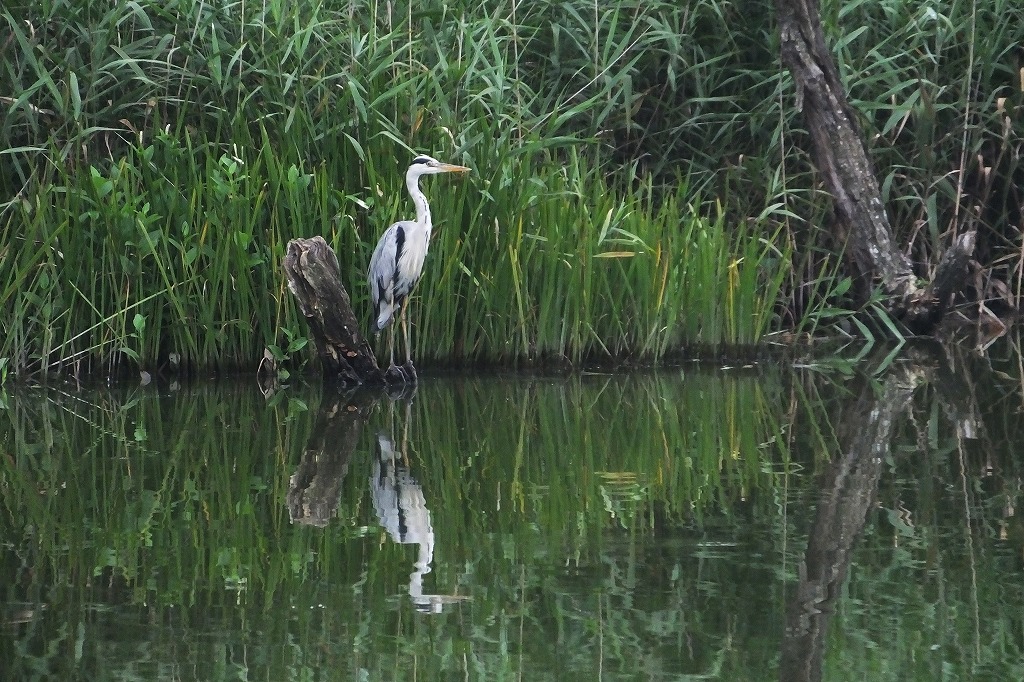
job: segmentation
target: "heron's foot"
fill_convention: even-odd
[[[402,370],[405,374],[407,378],[408,383],[414,385],[418,383],[418,378],[416,370],[412,362],[408,361],[402,366]]]
[[[414,369],[410,378],[406,366],[400,366],[393,364],[389,366],[384,375],[385,381],[388,385],[402,385],[415,384],[415,374]]]

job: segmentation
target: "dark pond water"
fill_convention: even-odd
[[[936,355],[919,365],[900,359],[802,368],[727,369],[529,379],[425,377],[412,401],[293,385],[266,398],[252,382],[82,390],[71,386],[7,390],[0,416],[0,680],[772,680],[1024,680],[1024,524],[1016,511],[1022,500],[1020,357],[1008,351],[1004,359]]]

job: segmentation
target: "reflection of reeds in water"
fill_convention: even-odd
[[[456,389],[433,382],[424,383],[412,408],[417,429],[418,479],[442,498],[432,511],[435,525],[442,522],[446,530],[442,543],[473,544],[469,536],[457,542],[451,535],[485,520],[514,523],[508,512],[536,519],[541,527],[555,534],[569,532],[566,521],[577,507],[606,510],[605,521],[615,526],[634,521],[640,527],[652,524],[662,512],[676,518],[702,516],[717,509],[728,509],[745,497],[774,487],[794,471],[779,425],[789,418],[782,413],[789,403],[780,398],[780,386],[771,379],[748,372],[710,373],[695,370],[639,376],[586,376],[498,383],[484,380],[459,380]]]
[[[624,527],[630,527],[632,516],[648,497],[647,486],[643,483],[645,475],[634,472],[625,471],[623,472],[596,472],[597,478],[601,481],[600,490],[606,513]]]
[[[146,640],[133,648],[167,666],[210,665],[249,656],[249,677],[291,680],[315,661],[349,667],[350,678],[391,679],[413,658],[421,679],[452,679],[450,651],[460,645],[481,679],[509,679],[510,649],[523,652],[523,679],[542,679],[555,668],[592,672],[599,659],[634,677],[637,661],[664,664],[663,670],[724,668],[720,679],[761,679],[778,656],[784,581],[795,579],[822,461],[843,450],[834,440],[829,410],[846,397],[843,383],[820,371],[791,380],[773,374],[686,370],[668,373],[507,380],[427,378],[410,407],[408,448],[398,436],[379,459],[373,432],[385,423],[381,410],[372,412],[340,488],[336,513],[323,529],[288,523],[288,477],[307,454],[326,393],[296,385],[266,401],[252,384],[59,393],[16,387],[0,419],[0,570],[0,597],[20,620],[27,605],[47,603],[30,624],[6,629],[0,640],[0,662],[29,680],[45,655],[53,679],[81,679],[83,662],[101,661],[112,670],[133,654],[112,646],[108,615],[129,603],[129,636]],[[864,641],[888,641],[896,667],[920,655],[922,637],[955,654],[951,666],[991,665],[997,679],[1020,679],[1002,660],[1015,654],[1022,592],[1006,588],[1019,576],[1020,534],[1011,526],[1002,542],[990,536],[1019,505],[1021,420],[1013,417],[1011,401],[982,400],[986,448],[964,442],[966,462],[957,461],[954,423],[922,392],[917,414],[933,414],[934,433],[898,432],[898,455],[882,474],[882,508],[913,510],[915,538],[893,538],[893,523],[874,520],[842,605],[844,625],[831,636],[836,659],[865,679]],[[423,588],[472,594],[472,601],[429,621],[406,617],[405,585],[423,600]],[[398,545],[375,516],[386,498],[409,539],[416,507],[434,535],[432,555]],[[974,592],[981,612],[982,655],[960,643],[975,638]],[[70,656],[76,626],[84,658]],[[975,530],[973,560],[963,536]],[[931,669],[911,679],[936,679]]]
[[[39,617],[41,611],[46,610],[46,604],[23,604],[7,603],[0,615],[0,625],[5,626],[18,625],[31,622]]]
[[[729,507],[745,493],[771,489],[794,468],[770,442],[782,417],[772,410],[777,385],[763,377],[690,373],[641,376],[500,381],[481,379],[449,381],[435,377],[423,383],[405,421],[415,424],[416,480],[412,479],[398,443],[377,463],[354,456],[351,463],[307,456],[323,395],[294,388],[267,403],[258,391],[229,385],[193,386],[168,394],[155,387],[124,393],[24,393],[10,397],[5,442],[15,443],[15,466],[6,475],[3,503],[55,545],[40,551],[59,565],[73,564],[81,574],[112,573],[133,579],[158,566],[163,576],[180,575],[185,566],[200,566],[204,575],[254,584],[307,567],[307,557],[344,538],[365,537],[367,477],[388,479],[422,498],[405,504],[407,529],[414,509],[421,512],[446,560],[468,560],[481,538],[497,529],[520,542],[529,538],[525,517],[554,537],[568,532],[567,519],[588,530],[625,521],[632,506],[644,511],[654,503],[676,517]],[[312,461],[309,479],[337,468],[337,486],[321,487],[326,533],[289,531],[288,478]],[[341,481],[343,466],[366,472]],[[261,573],[266,561],[283,562],[273,573]],[[653,517],[638,512],[631,517],[642,527]],[[396,488],[391,508],[396,516],[401,508]],[[323,439],[335,448],[342,436],[335,434]],[[268,553],[268,547],[286,547],[285,554]],[[617,516],[606,513],[605,495]],[[19,535],[10,525],[6,537]]]

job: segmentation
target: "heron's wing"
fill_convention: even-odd
[[[391,300],[400,244],[404,239],[404,233],[399,222],[390,226],[384,233],[378,242],[372,255],[369,266],[367,276],[373,307],[377,310],[381,300]]]

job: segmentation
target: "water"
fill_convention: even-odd
[[[797,371],[773,368],[578,376],[569,378],[426,377],[411,401],[295,385],[266,398],[252,382],[112,389],[27,388],[7,393],[0,419],[0,680],[595,680],[599,679],[856,680],[1024,679],[1024,524],[1018,518],[1022,475],[1017,449],[1022,385],[1014,362],[970,365],[894,363],[851,371],[843,362]]]

